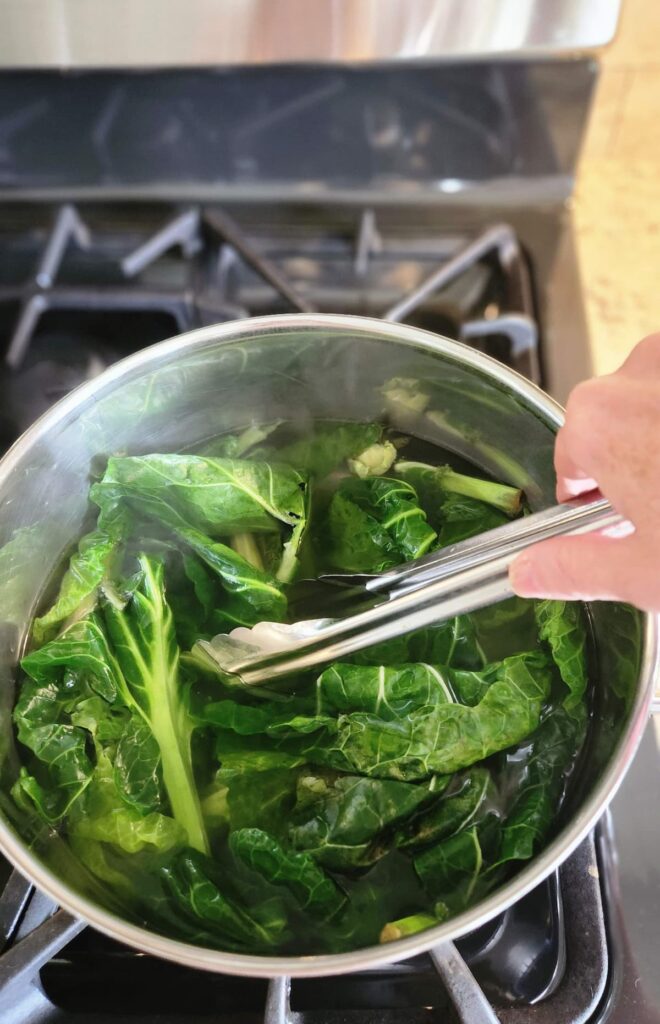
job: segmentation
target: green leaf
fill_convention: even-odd
[[[498,796],[489,770],[483,766],[477,765],[453,778],[439,801],[410,820],[397,834],[396,845],[402,849],[418,850],[441,841],[467,828],[478,824],[489,814],[498,808]]]
[[[331,870],[342,871],[371,864],[387,852],[384,834],[441,792],[442,780],[433,779],[426,785],[416,785],[395,781],[365,778],[361,776],[322,774],[301,774],[298,783],[298,797],[290,831],[290,839],[294,847],[305,850],[320,863]]]
[[[331,713],[371,712],[384,720],[405,718],[412,710],[425,706],[452,702],[456,700],[447,672],[428,664],[366,666],[349,664],[336,664],[325,670],[318,678],[316,684],[316,716]]]
[[[115,701],[122,686],[121,673],[98,618],[93,615],[85,619],[74,623],[55,639],[23,658],[21,664],[24,671],[37,682],[47,682],[58,677],[65,668],[84,676],[93,690],[110,703]]]
[[[517,515],[521,511],[522,491],[514,487],[458,473],[448,466],[433,466],[423,463],[407,461],[400,461],[395,467],[396,471],[418,491],[422,503],[434,508],[434,515],[450,494],[477,500],[503,512],[509,517]]]
[[[323,536],[324,553],[328,561],[336,567],[347,571],[364,572],[380,571],[407,560],[419,557],[429,550],[436,538],[436,534],[427,523],[425,514],[419,506],[415,490],[407,482],[384,477],[373,477],[365,479],[349,478],[341,481],[330,502],[327,518],[327,536]]]
[[[125,500],[134,508],[171,526],[187,525],[215,537],[225,536],[239,531],[268,532],[279,529],[278,522],[293,528],[304,516],[306,482],[302,475],[290,467],[246,460],[205,458],[201,456],[172,454],[109,458],[104,478],[91,489],[92,499],[104,510]]]
[[[214,538],[245,532],[278,532],[284,527],[291,531],[284,547],[278,578],[287,581],[294,575],[298,549],[302,540],[307,518],[307,480],[290,466],[245,460],[208,458],[191,455],[147,455],[110,459],[103,479],[92,487],[90,495],[106,515],[125,502],[138,512],[179,531],[190,529]]]
[[[550,692],[552,670],[542,653],[510,657],[488,671],[496,676],[480,702],[474,707],[451,703],[428,706],[410,712],[405,719],[386,720],[372,713],[356,712],[339,716],[335,732],[311,743],[305,752],[310,763],[324,764],[341,771],[358,772],[373,777],[406,780],[424,779],[434,774],[446,774],[468,766],[516,743],[532,733],[538,725],[542,707]]]
[[[561,706],[553,709],[538,728],[531,741],[516,759],[515,767],[519,781],[514,803],[504,825],[498,863],[530,858],[539,850],[549,833],[561,802],[568,777],[584,740],[587,722],[586,707],[582,704],[569,711]]]
[[[439,546],[443,547],[458,543],[503,525],[508,521],[507,515],[478,500],[459,495],[451,494],[444,500],[441,506],[440,516],[442,524],[439,530]]]
[[[277,450],[276,455],[277,461],[286,463],[313,476],[318,480],[322,479],[351,459],[357,457],[366,449],[380,441],[383,427],[377,423],[337,422],[339,423],[316,423],[305,437]]]
[[[112,568],[119,560],[128,528],[128,519],[123,509],[116,514],[106,516],[104,522],[80,540],[77,550],[70,559],[69,566],[62,579],[56,600],[47,612],[34,620],[32,633],[36,643],[42,643],[52,635],[56,629],[68,620],[85,616],[95,608],[99,589],[104,580],[111,572]]]
[[[168,865],[161,869],[161,876],[171,899],[180,913],[192,923],[199,925],[221,939],[227,947],[253,953],[271,950],[281,941],[287,922],[282,918],[273,918],[266,924],[260,922],[234,898],[225,895],[219,887],[212,862],[191,851],[179,855]]]
[[[433,899],[441,901],[452,913],[456,913],[487,892],[497,881],[497,876],[486,868],[498,848],[500,827],[497,816],[493,814],[486,817],[482,823],[470,826],[416,855],[414,859],[415,870],[426,890]]]
[[[323,919],[335,915],[345,901],[345,896],[309,854],[286,850],[271,836],[259,829],[247,828],[232,832],[229,841],[231,851],[250,869],[257,872],[271,884],[283,886],[290,890],[304,911]]]
[[[228,546],[216,541],[212,541],[199,531],[181,527],[176,533],[220,579],[226,596],[218,610],[219,615],[215,623],[217,632],[219,627],[231,628],[235,625],[251,626],[260,621],[282,621],[286,615],[287,603],[281,588],[270,575],[255,568]],[[204,601],[211,601],[210,595],[202,592],[201,596]],[[201,582],[197,577],[194,581],[197,592]]]
[[[145,795],[146,790],[144,785],[140,793],[135,776],[133,780],[133,791],[129,792],[126,787],[126,780],[116,761],[113,768],[112,757],[113,748],[98,749],[97,763],[92,774],[89,785],[75,807],[70,808],[67,821],[68,833],[81,839],[112,844],[127,853],[136,853],[144,849],[165,852],[184,845],[187,837],[181,825],[172,818],[140,803],[136,796]],[[133,729],[133,723],[129,720],[129,730]]]
[[[297,773],[287,768],[276,770],[220,770],[216,777],[217,785],[225,785],[227,809],[230,827],[234,830],[256,828],[264,830],[279,839],[285,838],[288,831],[289,820],[295,801],[296,793]]]
[[[114,763],[115,781],[125,801],[137,810],[144,814],[163,809],[164,801],[161,771],[161,758],[159,746],[147,722],[139,715],[133,714],[128,721],[117,746]]]
[[[124,696],[127,704],[144,719],[152,733],[160,750],[164,786],[174,818],[186,831],[190,845],[196,849],[206,852],[208,845],[193,775],[190,745],[194,725],[187,708],[187,702],[179,668],[179,653],[175,638],[172,615],[165,599],[162,564],[142,555],[139,560],[140,572],[138,585],[123,609],[108,601],[104,609],[106,622],[124,678]]]
[[[541,640],[549,645],[553,659],[569,692],[564,702],[567,709],[578,708],[584,697],[588,683],[587,650],[588,635],[584,611],[580,603],[560,601],[544,600],[535,602],[535,612]]]

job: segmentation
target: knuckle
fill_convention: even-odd
[[[656,332],[645,336],[639,341],[628,356],[621,369],[624,372],[631,369],[637,372],[641,370],[654,370],[660,373],[660,332]]]

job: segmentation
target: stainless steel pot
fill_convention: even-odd
[[[433,398],[423,410],[395,402],[389,408],[402,427],[465,456],[481,468],[525,488],[534,509],[553,503],[552,437],[562,422],[562,409],[539,389],[492,359],[455,342],[413,328],[350,316],[292,315],[245,320],[199,330],[136,353],[62,400],[19,440],[0,463],[0,789],[1,801],[0,845],[14,865],[65,908],[116,939],[153,954],[195,967],[253,976],[338,974],[412,956],[475,929],[534,887],[571,853],[602,813],[623,778],[638,745],[650,709],[659,661],[658,620],[622,605],[599,603],[591,609],[597,650],[594,661],[595,700],[589,752],[557,833],[544,851],[485,900],[446,923],[395,943],[334,955],[280,958],[225,953],[169,939],[123,920],[95,902],[60,861],[62,843],[55,835],[36,847],[12,813],[7,793],[17,768],[10,721],[16,663],[26,639],[29,623],[45,584],[80,535],[86,518],[89,477],[94,461],[112,453],[179,450],[256,420],[294,419],[303,425],[317,418],[366,419],[378,416],[383,406],[382,385],[393,377],[433,382]]]

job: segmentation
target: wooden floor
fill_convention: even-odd
[[[574,202],[574,212],[595,373],[601,374],[615,369],[638,339],[660,328],[660,0],[623,0],[623,10],[617,38],[601,55],[601,76],[580,168]]]

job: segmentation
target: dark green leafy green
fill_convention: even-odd
[[[334,470],[346,464],[348,460],[357,458],[364,451],[380,441],[383,427],[375,423],[360,423],[344,422],[317,424],[307,436],[278,449],[276,454],[278,461],[284,462],[321,480]]]
[[[538,726],[542,707],[550,692],[552,677],[551,667],[541,652],[511,657],[486,670],[489,676],[484,696],[475,706],[458,703],[443,703],[416,708],[401,718],[392,719],[361,711],[341,715],[332,724],[315,717],[298,716],[289,720],[288,727],[300,736],[320,726],[321,734],[311,733],[309,745],[301,747],[309,762],[368,777],[398,779],[404,781],[421,780],[436,774],[446,774],[468,766],[516,743],[531,733]]]
[[[545,600],[535,602],[535,613],[538,626],[540,639],[549,645],[553,658],[569,691],[564,703],[567,709],[578,707],[583,700],[588,681],[587,656],[587,629],[584,612],[581,605],[575,602]]]
[[[456,494],[451,494],[443,502],[440,508],[439,547],[445,547],[463,541],[503,525],[508,521],[507,516],[503,513],[481,501],[471,498]]]
[[[497,807],[498,795],[490,770],[481,766],[476,766],[454,777],[440,800],[429,809],[411,818],[396,836],[396,845],[401,849],[421,849],[446,839],[455,834],[478,824]]]
[[[515,758],[520,780],[512,808],[504,824],[498,862],[531,858],[548,836],[562,798],[568,776],[583,743],[586,730],[586,710],[583,704],[573,707],[570,713],[565,706],[554,708],[548,715],[532,737],[521,758]]]
[[[241,532],[269,533],[288,528],[290,533],[283,546],[278,578],[288,581],[295,573],[297,554],[307,521],[306,478],[289,466],[234,459],[207,458],[190,455],[150,455],[109,459],[107,469],[101,481],[93,486],[90,493],[93,500],[101,509],[105,518],[124,503],[139,513],[179,531],[191,529],[215,538]]]
[[[124,509],[119,509],[107,514],[95,529],[80,540],[76,553],[71,557],[68,568],[63,576],[55,602],[46,613],[35,619],[33,623],[33,636],[36,643],[43,643],[64,623],[75,618],[81,618],[95,608],[99,589],[105,578],[111,574],[113,565],[119,562],[123,542],[128,532],[129,520]]]
[[[269,952],[283,939],[287,923],[284,909],[271,901],[267,908],[268,914],[261,914],[261,921],[254,910],[247,910],[238,899],[222,892],[214,863],[192,850],[181,854],[161,869],[161,876],[167,891],[177,910],[192,927],[200,928],[203,934],[211,933],[215,940],[212,944],[216,945],[219,938],[228,948],[249,952]]]
[[[183,941],[255,955],[337,952],[420,932],[475,902],[541,849],[557,822],[587,729],[587,629],[581,608],[557,602],[510,601],[375,645],[316,674],[304,673],[283,687],[247,687],[220,668],[225,631],[298,614],[301,602],[287,607],[287,584],[296,574],[313,577],[334,567],[370,573],[496,527],[521,509],[519,490],[429,463],[429,443],[385,435],[381,423],[319,422],[303,435],[304,408],[296,423],[257,425],[210,442],[198,454],[115,457],[92,490],[99,518],[73,555],[52,607],[35,623],[13,713],[22,765],[12,777],[11,815],[55,872],[113,913]],[[466,396],[446,380],[451,409],[441,404],[438,382],[397,378],[383,392],[392,421],[402,426],[423,420],[423,435],[444,431],[457,454],[467,454],[455,423]],[[602,694],[604,719],[612,720],[634,689],[639,621],[621,614],[598,650],[609,650],[621,679],[619,690]],[[30,597],[11,575],[35,540],[28,529],[3,548],[0,585],[9,609]],[[477,438],[481,464],[495,468],[502,453],[486,436]],[[505,479],[523,479],[510,456],[504,453]],[[482,407],[498,417],[493,396]],[[411,453],[408,461],[396,462],[402,448]],[[24,622],[25,610],[6,616]]]
[[[500,827],[498,815],[494,812],[487,815],[480,824],[474,824],[456,833],[416,855],[414,859],[415,869],[426,891],[433,900],[439,901],[453,913],[460,911],[478,897],[484,895],[498,881],[493,872],[488,872],[488,865],[497,854],[500,836]]]
[[[257,872],[271,884],[284,886],[290,890],[300,905],[301,909],[316,917],[327,918],[338,912],[345,901],[345,896],[309,854],[287,850],[272,837],[262,830],[254,828],[245,828],[231,832],[229,843],[232,853],[248,867]]]
[[[521,510],[522,493],[518,488],[458,473],[449,466],[433,466],[423,463],[408,461],[399,461],[395,470],[416,489],[424,505],[441,507],[448,495],[459,495],[491,506],[511,516],[515,515]]]
[[[437,537],[426,521],[426,515],[419,505],[415,490],[407,482],[386,477],[371,477],[364,479],[347,478],[340,482],[330,502],[327,517],[327,538],[324,532],[324,543],[329,544],[328,559],[338,568],[348,571],[364,572],[379,571],[405,561],[419,557],[429,550]]]
[[[390,780],[371,779],[360,776],[302,773],[298,779],[297,802],[291,819],[290,840],[295,848],[306,851],[321,864],[333,871],[349,870],[372,864],[387,852],[387,832],[442,791],[443,782],[432,778],[427,785],[416,785]]]

